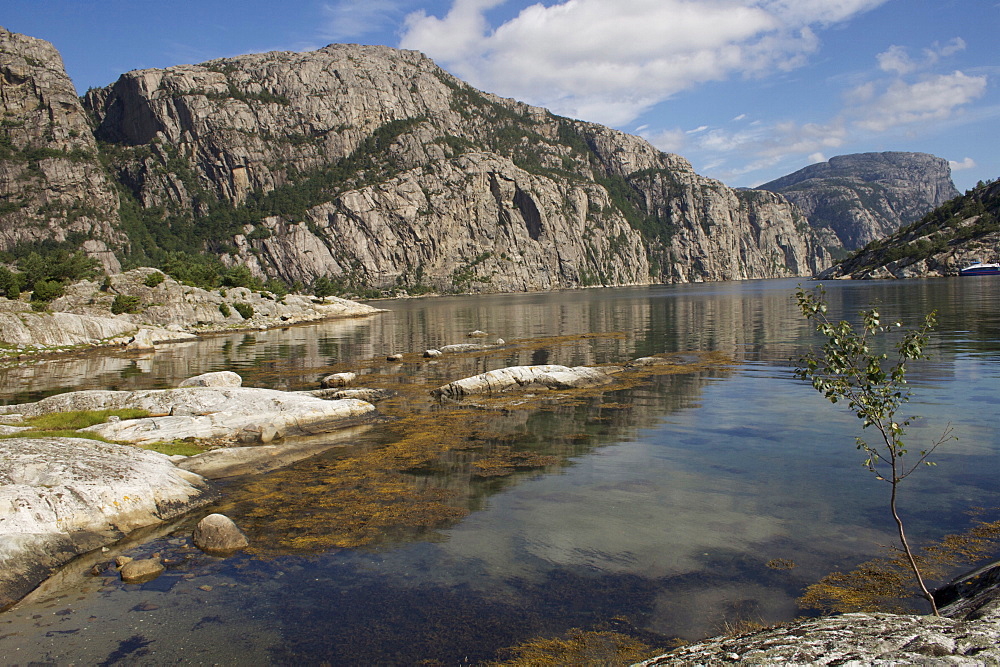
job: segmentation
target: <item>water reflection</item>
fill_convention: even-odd
[[[460,663],[495,659],[499,650],[536,635],[607,627],[610,622],[669,638],[698,638],[736,620],[781,621],[798,614],[794,601],[805,586],[834,569],[850,568],[893,540],[884,488],[865,474],[853,448],[857,420],[792,377],[792,360],[817,339],[794,310],[795,281],[754,282],[388,302],[391,312],[360,320],[210,338],[143,358],[90,355],[1,372],[6,401],[84,386],[170,386],[182,377],[207,370],[236,369],[250,386],[313,387],[322,374],[335,370],[362,370],[362,384],[399,392],[380,409],[394,420],[340,447],[262,478],[232,481],[220,506],[250,532],[254,549],[222,562],[191,551],[186,535],[195,516],[180,522],[178,531],[135,548],[135,554],[160,552],[176,563],[159,579],[139,587],[125,586],[110,576],[85,577],[69,588],[0,618],[0,659],[26,661],[23,657],[101,662],[118,652],[160,662],[194,659],[234,664],[230,646],[252,651],[262,663],[295,661],[370,664]],[[936,307],[941,324],[930,345],[934,360],[913,366],[913,438],[933,437],[950,420],[960,440],[942,449],[937,469],[906,481],[904,503],[914,540],[925,541],[967,526],[966,508],[1000,505],[996,473],[1000,436],[992,423],[1000,370],[1000,297],[987,281],[931,280],[828,285],[831,310],[848,318],[874,304],[910,323]],[[490,368],[529,363],[613,364],[644,355],[693,351],[721,352],[694,365],[658,372],[599,390],[540,396],[507,405],[437,405],[428,389]],[[505,348],[425,362],[422,349],[463,341],[476,328],[508,340]],[[383,361],[394,351],[407,354],[402,364]],[[795,565],[787,570],[768,567],[777,558]]]

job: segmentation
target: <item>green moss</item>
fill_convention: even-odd
[[[110,416],[116,416],[124,420],[148,417],[150,413],[146,410],[134,409],[117,409],[113,410],[85,411],[71,411],[47,414],[28,418],[16,425],[27,426],[37,431],[71,431],[106,422]]]
[[[185,456],[193,456],[205,452],[208,448],[197,444],[191,440],[172,440],[174,441],[154,443],[140,446],[143,449],[154,451],[170,456],[180,455]]]

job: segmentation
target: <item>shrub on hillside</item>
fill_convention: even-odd
[[[131,313],[139,312],[141,306],[141,302],[138,296],[117,294],[112,304],[111,309],[112,314]]]

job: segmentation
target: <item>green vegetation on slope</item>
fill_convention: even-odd
[[[945,203],[919,220],[901,229],[893,235],[873,242],[851,255],[841,263],[841,270],[846,274],[862,273],[898,261],[914,262],[924,260],[953,248],[960,248],[987,235],[1000,231],[1000,181],[979,182],[975,188]]]

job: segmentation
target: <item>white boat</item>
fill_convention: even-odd
[[[995,275],[1000,275],[1000,263],[985,263],[977,261],[959,271],[959,275],[964,276]]]

